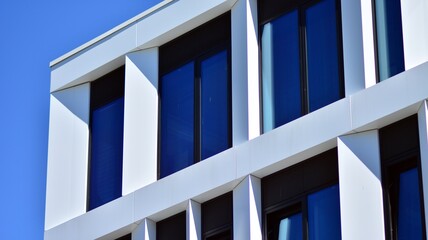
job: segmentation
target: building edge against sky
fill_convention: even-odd
[[[296,9],[297,20],[310,24],[310,17],[324,3],[336,12],[337,42],[337,78],[342,89],[337,98],[312,111],[309,104],[311,95],[303,96],[297,117],[269,129],[263,128],[266,121],[266,79],[275,77],[275,70],[265,71],[267,49],[262,36],[271,24],[273,32],[282,19],[293,16],[269,9],[270,0],[166,0],[51,63],[51,91],[45,229],[45,239],[115,239],[125,235],[133,239],[162,239],[158,231],[177,221],[186,229],[172,229],[186,234],[186,239],[200,239],[227,233],[235,239],[267,239],[281,220],[294,221],[296,215],[311,220],[311,200],[331,190],[338,192],[339,235],[344,239],[388,239],[396,235],[395,223],[400,226],[399,211],[385,212],[391,201],[401,202],[400,190],[386,190],[385,185],[399,186],[414,177],[419,184],[421,234],[425,237],[428,195],[428,119],[428,80],[428,30],[427,22],[428,4],[425,0],[389,1],[397,4],[401,19],[403,68],[395,76],[379,77],[385,56],[383,47],[389,33],[381,27],[384,8],[381,0],[315,0],[303,5],[279,6],[286,12]],[[158,129],[162,126],[161,109],[166,106],[167,77],[186,63],[194,63],[195,83],[202,91],[193,90],[197,115],[187,138],[177,134],[190,130],[186,125],[169,134],[189,143],[196,149],[187,153],[176,151],[196,158],[188,166],[163,175],[158,165],[164,150]],[[218,55],[228,72],[224,76],[229,119],[226,145],[204,159],[204,108],[204,65],[214,61]],[[209,31],[216,21],[230,25],[230,32],[220,46],[208,41],[197,52],[174,50],[178,53],[166,62],[165,55],[187,39],[198,39],[198,32]],[[311,77],[307,73],[313,61],[310,48],[301,47],[301,38],[296,38],[300,52],[297,66],[299,91],[311,91]],[[124,83],[122,94],[104,91],[96,98],[94,83],[107,83],[115,68],[122,72]],[[99,191],[108,197],[94,201],[93,177],[108,172],[120,180],[113,183],[114,193],[108,188]],[[231,211],[217,227],[210,227],[210,209],[220,206]],[[96,159],[115,161],[112,156],[118,155],[119,166],[97,173]],[[275,184],[275,178],[306,183],[297,190]],[[295,173],[299,176],[312,172],[316,163],[325,163],[310,178],[287,178]],[[97,144],[110,146],[114,154],[95,153]],[[116,120],[99,127],[96,120],[98,116]],[[118,126],[117,115],[122,121],[123,127],[103,136],[111,126]],[[104,144],[101,140],[123,135],[117,142]],[[414,145],[400,143],[400,136]],[[106,85],[105,89],[120,89],[113,85]],[[269,191],[280,191],[282,198]],[[403,133],[395,129],[413,129]],[[384,149],[402,149],[391,153]],[[306,39],[311,39],[310,32],[305,32]],[[183,110],[172,117],[182,117]],[[218,147],[221,141],[208,145]],[[224,49],[226,55],[217,54]],[[191,43],[183,43],[192,49]]]

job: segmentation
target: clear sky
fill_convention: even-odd
[[[50,76],[49,62],[105,32],[162,0],[20,0],[0,0],[0,239],[43,239],[47,151],[49,116],[49,98]]]

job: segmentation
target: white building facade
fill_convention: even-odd
[[[244,0],[165,0],[157,5],[71,52],[51,62],[51,86],[48,162],[45,223],[45,239],[132,239],[136,240],[187,239],[376,239],[427,238],[428,196],[428,0],[308,0],[302,1]]]

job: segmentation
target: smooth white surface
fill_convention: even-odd
[[[250,139],[252,139],[260,135],[260,118],[259,95],[259,67],[258,44],[258,39],[257,4],[257,0],[238,0],[231,10],[232,30],[232,96],[233,146],[236,146]]]
[[[380,160],[378,130],[369,131],[337,137],[338,144],[339,184],[342,239],[353,239],[357,240],[364,239],[385,239],[384,228],[384,219]]]
[[[349,96],[354,93],[365,88],[364,59],[362,28],[361,0],[342,0],[341,3],[342,35],[343,43],[343,58],[344,70],[345,92],[345,96]]]
[[[361,0],[361,10],[362,32],[363,41],[364,61],[365,87],[367,88],[372,86],[376,84],[376,73],[374,43],[374,35],[373,22],[374,18],[372,10],[372,0]]]
[[[126,56],[125,75],[125,95],[124,118],[123,179],[122,193],[125,195],[134,191],[157,180],[157,168],[158,104],[158,48],[154,48],[131,53]]]
[[[201,230],[201,204],[193,200],[188,200],[188,202],[186,212],[186,239],[189,240],[197,240],[202,239]]]
[[[86,212],[87,170],[88,164],[89,126],[89,112],[90,90],[89,84],[84,84],[51,94],[50,100],[49,144],[48,155],[47,178],[46,196],[45,225],[46,230],[69,220]]]
[[[403,31],[403,44],[404,48],[405,68],[407,70],[412,68],[427,61],[428,61],[428,1],[424,0],[401,0],[402,23]]]
[[[419,139],[420,143],[420,151],[421,165],[422,181],[423,195],[425,210],[425,224],[428,223],[428,104],[426,100],[424,100],[418,112]],[[425,231],[428,231],[427,227]]]
[[[260,179],[253,176],[249,175],[238,185],[237,185],[233,191],[233,238],[235,239],[262,240],[262,218],[261,195],[261,183]]]
[[[132,233],[132,240],[156,240],[156,222],[153,221],[147,218],[146,218],[142,220],[142,221],[135,229]]]

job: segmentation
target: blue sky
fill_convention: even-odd
[[[0,7],[0,189],[0,239],[43,239],[46,172],[49,115],[49,95],[50,77],[49,62],[101,34],[161,1],[161,0],[44,0],[37,1],[30,0],[0,0]]]

